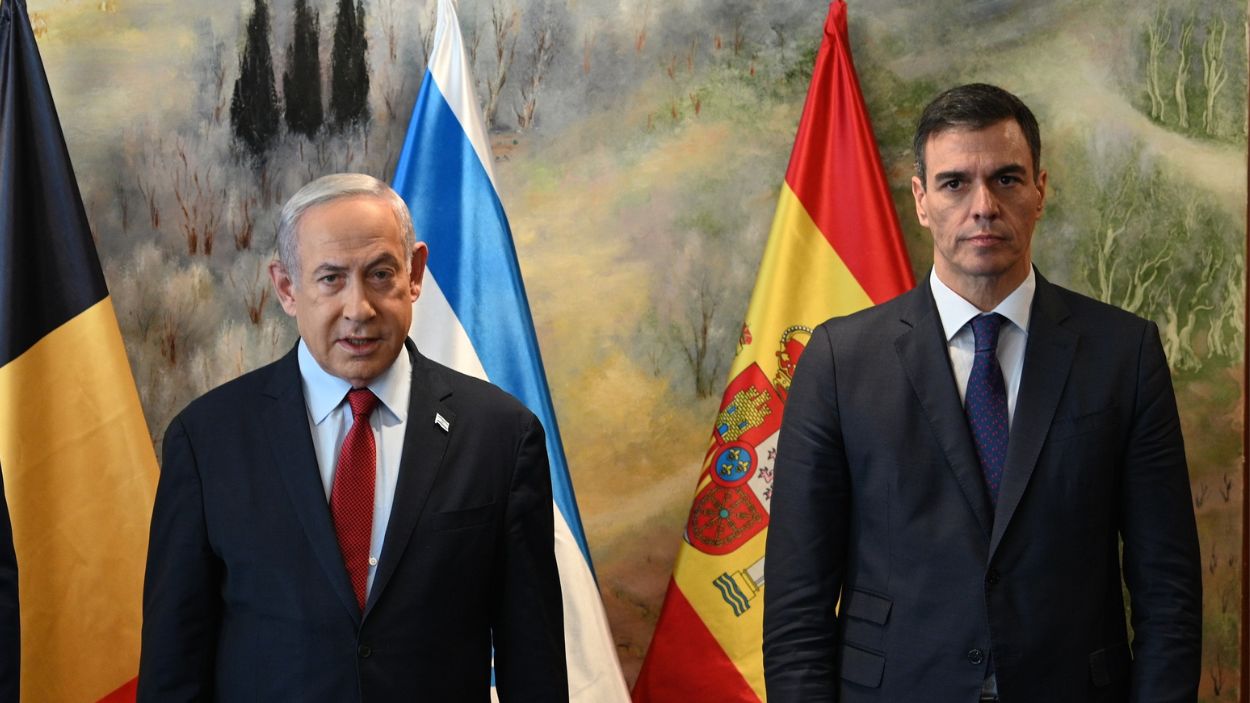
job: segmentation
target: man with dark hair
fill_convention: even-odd
[[[927,176],[925,157],[929,137],[938,132],[956,127],[977,130],[1005,120],[1014,120],[1027,146],[1032,163],[1032,174],[1035,180],[1040,177],[1041,142],[1039,126],[1031,110],[1016,96],[998,87],[986,84],[968,84],[942,93],[928,105],[921,115],[913,140],[913,148],[917,177],[923,190]]]
[[[976,702],[1195,701],[1200,673],[1201,568],[1182,437],[1169,371],[1155,324],[1049,283],[1031,265],[1031,237],[1043,209],[1047,184],[1036,120],[1019,98],[999,88],[978,83],[947,90],[925,109],[916,134],[917,175],[912,182],[917,218],[934,236],[933,273],[912,291],[872,309],[824,323],[814,333],[796,371],[780,436],[767,547],[763,662],[770,703],[823,701]],[[1129,643],[1122,582],[1130,595],[1133,638]]]
[[[499,389],[425,359],[408,339],[413,303],[420,293],[427,247],[416,240],[406,204],[388,185],[368,175],[338,174],[312,181],[283,207],[271,276],[281,307],[295,318],[301,340],[284,358],[204,394],[173,419],[167,432],[153,516],[144,595],[138,701],[157,703],[181,701],[490,701],[492,680],[501,701],[564,701],[568,696],[561,595],[554,553],[552,492],[543,429],[533,413]]]

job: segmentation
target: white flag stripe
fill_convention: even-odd
[[[468,73],[468,60],[463,44],[457,15],[451,0],[439,0],[437,24],[428,66],[428,76],[432,78],[470,141],[496,193],[498,189],[493,169],[493,159],[489,151],[489,140],[480,106],[473,90],[474,81]]]
[[[620,665],[606,666],[605,662],[619,662],[611,631],[595,580],[559,508],[553,504],[555,515],[555,548],[563,596],[566,657],[569,675],[570,701],[577,703],[626,702],[631,699]]]
[[[437,362],[479,379],[487,380],[486,372],[467,334],[431,272],[427,270],[423,279],[420,296],[414,304],[410,336],[423,355]]]

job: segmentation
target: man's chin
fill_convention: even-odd
[[[331,374],[347,382],[354,388],[362,388],[368,385],[381,374],[381,370],[370,368],[340,368],[331,372]]]
[[[1000,249],[980,252],[976,255],[968,257],[960,267],[966,275],[978,277],[995,278],[1007,275],[1018,269],[1027,270],[1027,265],[1021,267],[1021,259],[1017,256],[1009,256],[1007,252]]]
[[[334,369],[329,372],[338,377],[353,382],[354,386],[359,387],[366,384],[389,369],[403,347],[380,345],[368,352],[347,354],[336,348],[332,361]]]

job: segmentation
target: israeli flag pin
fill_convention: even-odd
[[[434,421],[436,425],[442,429],[445,433],[449,431],[450,424],[440,413],[436,413]]]

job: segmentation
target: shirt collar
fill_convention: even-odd
[[[960,296],[942,282],[938,277],[935,270],[931,270],[930,279],[931,289],[948,343],[967,323],[982,312],[975,306]],[[1036,288],[1036,275],[1034,269],[1030,267],[1028,277],[992,311],[1002,315],[1027,334],[1031,313],[1031,306]]]
[[[351,387],[350,383],[325,371],[313,357],[304,340],[300,339],[297,352],[298,363],[307,407],[314,424],[319,426],[343,401]],[[387,370],[377,377],[367,386],[379,399],[383,407],[399,422],[405,422],[411,383],[412,362],[406,347]]]

